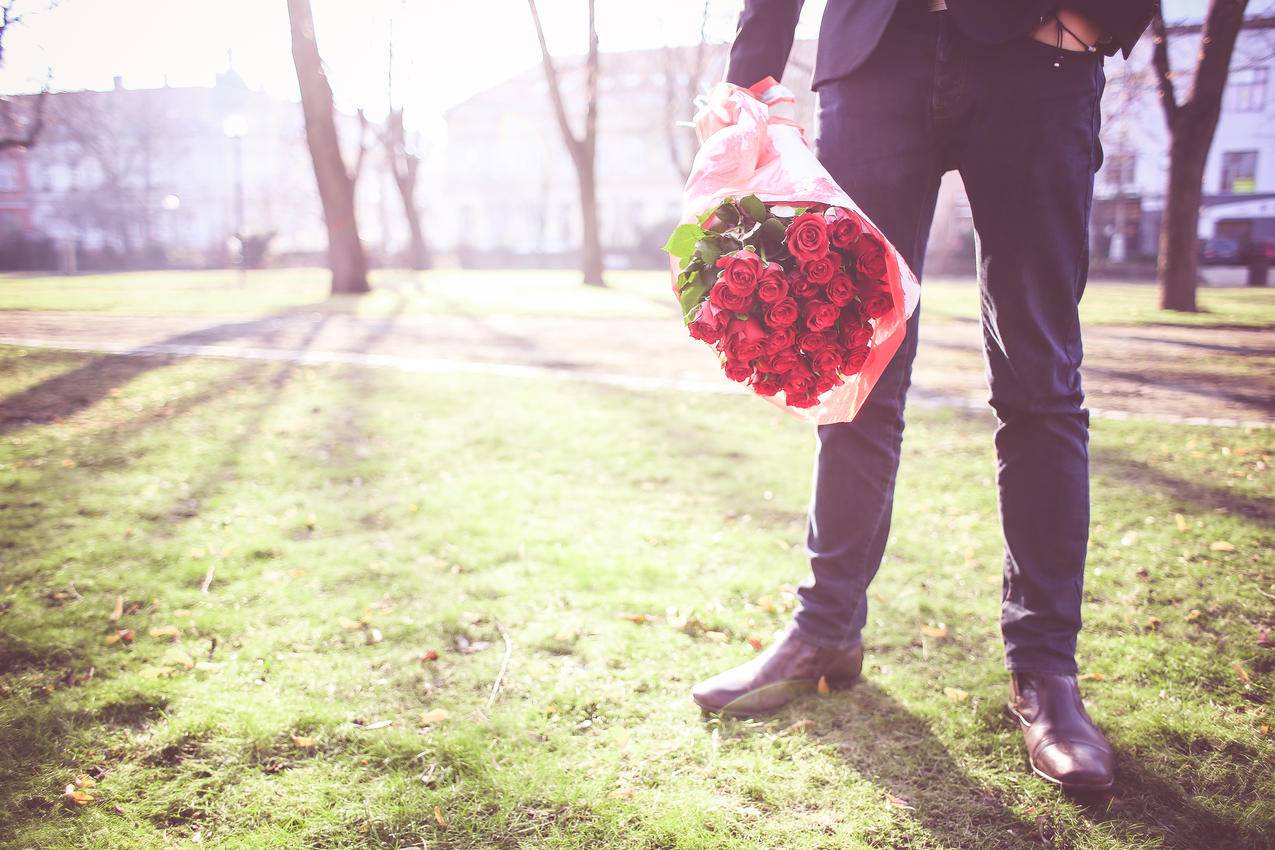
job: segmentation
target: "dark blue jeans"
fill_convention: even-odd
[[[1079,371],[1082,353],[1077,307],[1087,278],[1089,215],[1094,175],[1101,161],[1099,101],[1105,81],[1101,55],[1060,51],[1025,37],[995,46],[973,44],[950,25],[945,12],[927,12],[920,3],[902,3],[871,58],[852,75],[819,87],[817,151],[821,161],[920,274],[942,173],[957,168],[966,187],[978,241],[977,265],[987,378],[996,419],[997,483],[1005,552],[1001,623],[1007,669],[1074,674],[1089,520],[1088,423]],[[859,644],[867,615],[867,587],[878,570],[888,536],[904,423],[904,404],[918,342],[919,308],[909,321],[907,338],[854,422],[820,426],[806,541],[813,575],[799,586],[795,630],[808,641],[827,647]]]

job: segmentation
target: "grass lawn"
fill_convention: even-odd
[[[1094,427],[1094,519],[1081,662],[1087,699],[1118,750],[1119,795],[1107,801],[1073,802],[1027,771],[1019,730],[1007,719],[998,622],[1000,558],[988,416],[917,408],[910,422],[890,553],[873,588],[864,680],[848,692],[808,698],[763,721],[703,719],[687,694],[693,682],[747,657],[787,621],[806,568],[801,548],[813,442],[810,430],[756,399],[644,393],[552,380],[513,381],[269,363],[114,357],[0,348],[0,847],[9,848],[749,848],[1263,848],[1275,834],[1275,742],[1271,735],[1275,653],[1262,630],[1275,625],[1270,432],[1097,421]]]
[[[66,310],[145,315],[171,314],[262,315],[292,308],[331,310],[378,318],[393,313],[655,318],[676,316],[667,275],[653,271],[610,272],[608,289],[583,287],[575,271],[553,270],[415,272],[383,270],[373,274],[374,292],[363,298],[327,299],[327,272],[316,268],[251,271],[246,288],[241,288],[233,271],[97,274],[71,277],[0,275],[0,310]],[[1086,324],[1172,325],[1275,328],[1275,289],[1202,288],[1199,293],[1201,313],[1185,314],[1158,310],[1155,285],[1092,281],[1081,304]],[[972,278],[936,277],[925,282],[923,298],[927,319],[978,319],[978,293]]]

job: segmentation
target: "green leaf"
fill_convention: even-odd
[[[714,237],[706,237],[695,243],[694,249],[702,259],[704,266],[713,266],[722,253],[719,244],[719,240]]]
[[[754,195],[748,195],[739,201],[739,206],[748,217],[758,222],[763,222],[770,217],[768,212],[763,202]]]
[[[782,219],[771,217],[761,226],[757,234],[757,240],[762,247],[772,253],[784,247],[784,239],[787,229]]]
[[[703,299],[709,288],[701,283],[695,283],[682,292],[679,298],[679,302],[683,312],[683,322],[689,324],[690,320],[690,314]]]
[[[670,236],[663,247],[664,251],[677,258],[686,259],[693,254],[696,242],[700,240],[705,234],[703,228],[695,224],[684,224],[677,227]]]

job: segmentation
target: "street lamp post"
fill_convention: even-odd
[[[242,115],[232,114],[223,121],[223,133],[234,142],[235,163],[235,237],[239,245],[237,264],[239,271],[239,283],[241,287],[246,287],[246,269],[244,219],[243,152],[243,140],[247,130],[247,124]]]

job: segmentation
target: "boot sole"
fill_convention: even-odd
[[[709,706],[692,697],[702,711],[709,714],[721,714],[736,717],[755,717],[774,713],[780,710],[796,699],[817,692],[818,680],[787,680],[768,685],[750,692],[723,706]],[[776,690],[786,691],[787,698],[775,705],[756,708],[750,707],[745,703]],[[847,690],[860,680],[860,676],[848,679],[839,678],[827,680],[829,688],[836,691]]]

